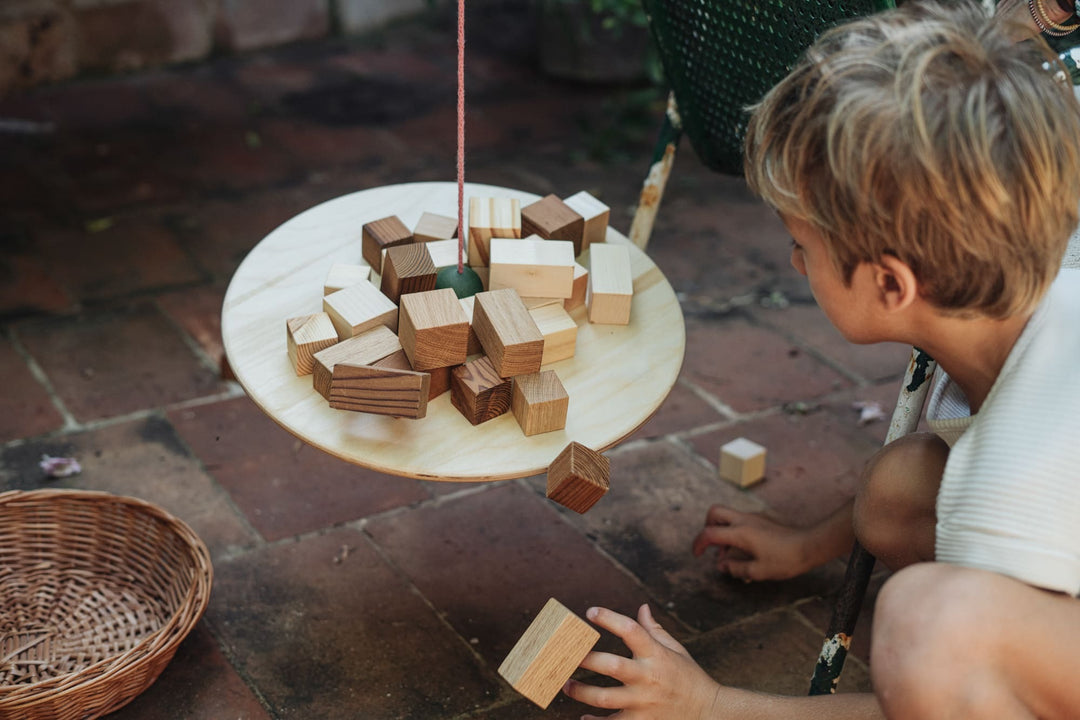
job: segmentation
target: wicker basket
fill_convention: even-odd
[[[145,501],[98,492],[58,490],[0,492],[0,720],[81,720],[100,717],[128,703],[151,684],[171,660],[181,640],[191,631],[208,604],[213,571],[206,546],[186,524]]]

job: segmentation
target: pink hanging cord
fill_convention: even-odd
[[[465,161],[464,142],[465,124],[464,101],[464,52],[465,42],[464,23],[465,17],[464,10],[465,0],[458,0],[458,64],[457,68],[458,80],[457,109],[457,178],[458,200],[458,273],[463,274],[464,240],[464,165]]]

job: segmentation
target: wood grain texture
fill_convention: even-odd
[[[457,237],[458,222],[456,218],[429,212],[424,212],[414,227],[413,233],[414,241],[420,243],[425,243],[453,239]]]
[[[489,274],[489,290],[512,288],[522,297],[568,298],[573,294],[574,250],[572,242],[559,240],[491,238],[490,243]]]
[[[469,322],[469,329],[467,351],[467,355],[482,354],[483,349],[472,325],[473,314],[475,302],[475,296],[471,296],[464,298],[460,298],[459,301],[466,316]]]
[[[323,294],[328,295],[350,286],[359,284],[363,282],[370,282],[372,270],[367,264],[345,263],[334,263],[327,273],[323,288]]]
[[[469,265],[475,268],[489,266],[489,242],[492,237],[507,238],[522,238],[521,203],[517,198],[486,197],[469,197],[468,250]]]
[[[525,436],[530,436],[560,430],[565,427],[568,409],[569,397],[556,372],[548,369],[535,374],[517,376],[513,378],[512,399],[511,409]]]
[[[512,380],[498,376],[489,358],[484,356],[454,368],[451,372],[451,404],[473,425],[479,425],[507,413],[511,406],[512,388]]]
[[[542,708],[547,707],[599,639],[600,633],[552,597],[548,601],[511,650],[498,669],[499,674],[521,694]]]
[[[313,358],[313,373],[312,386],[324,398],[329,399],[330,388],[334,366],[340,362],[365,365],[372,364],[402,349],[398,337],[385,326],[380,325],[353,338],[338,343],[316,353]]]
[[[575,441],[570,443],[554,460],[548,470],[546,497],[578,513],[584,513],[589,509],[608,491],[610,483],[610,460],[605,456]]]
[[[426,415],[429,392],[430,376],[426,373],[345,362],[338,362],[333,369],[329,398],[330,408],[418,419]]]
[[[525,206],[521,210],[521,230],[524,235],[536,234],[545,239],[554,239],[573,242],[575,257],[581,254],[584,228],[584,219],[553,193],[536,202]]]
[[[563,301],[563,306],[568,312],[585,305],[587,297],[589,272],[586,268],[579,263],[575,262],[573,282],[573,287],[571,296]]]
[[[517,293],[510,288],[479,293],[474,297],[473,328],[486,354],[501,377],[539,372],[543,353],[543,337]]]
[[[313,372],[314,354],[337,343],[339,339],[332,321],[327,313],[316,313],[287,319],[286,323],[288,356],[297,376],[303,376]]]
[[[384,325],[396,333],[398,324],[398,306],[371,283],[367,282],[347,287],[330,295],[324,296],[322,301],[323,311],[327,313],[335,326],[340,340],[346,340],[379,325]]]
[[[312,390],[311,378],[296,376],[288,357],[282,323],[287,318],[321,311],[321,291],[327,268],[334,262],[356,263],[359,253],[360,220],[395,214],[412,228],[423,212],[456,215],[457,184],[451,183],[410,183],[373,188],[331,199],[294,216],[273,230],[248,253],[230,282],[223,304],[222,335],[229,363],[246,394],[277,423],[304,442],[345,461],[386,473],[424,479],[464,482],[501,480],[543,474],[570,437],[592,448],[606,450],[632,434],[660,405],[678,376],[686,347],[682,313],[673,289],[650,258],[635,247],[630,249],[635,289],[631,322],[626,326],[595,326],[586,321],[584,307],[570,312],[579,326],[575,356],[554,364],[571,399],[565,432],[525,437],[510,413],[474,427],[464,419],[445,394],[430,402],[425,419],[407,422],[384,416],[332,410],[324,398]],[[528,204],[537,197],[514,189],[468,183],[466,196],[511,197]],[[606,243],[630,245],[628,239],[611,228]]]
[[[572,210],[582,216],[584,222],[581,245],[578,254],[587,251],[593,243],[605,242],[607,229],[610,219],[610,208],[586,191],[581,191],[563,200],[566,205]]]
[[[434,290],[436,283],[436,269],[425,243],[412,243],[388,248],[384,257],[381,278],[381,292],[394,303],[399,303],[402,296],[407,294]]]
[[[430,370],[464,363],[468,355],[469,321],[453,289],[444,288],[403,296],[400,309],[399,336],[403,348],[415,370]]]
[[[405,225],[395,214],[366,223],[362,227],[362,255],[366,263],[371,266],[376,273],[382,273],[382,251],[390,247],[414,242],[412,235]]]
[[[450,239],[448,240],[437,240],[424,243],[431,257],[433,265],[438,269],[443,267],[456,266],[458,261],[458,243],[456,239]],[[468,259],[466,254],[464,260],[466,264]]]
[[[588,317],[590,323],[626,325],[630,322],[633,294],[633,277],[628,249],[624,246],[604,243],[590,247],[589,287],[587,297]]]
[[[543,351],[541,359],[541,366],[546,365],[573,357],[575,353],[578,327],[572,316],[560,304],[539,306],[528,311],[536,324],[544,339]]]

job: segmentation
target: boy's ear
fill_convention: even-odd
[[[918,298],[918,285],[916,277],[910,267],[904,262],[892,255],[883,255],[878,262],[874,264],[874,279],[879,291],[881,300],[887,310],[904,310]]]

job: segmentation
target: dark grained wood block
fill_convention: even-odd
[[[414,242],[413,235],[397,216],[390,216],[367,223],[362,226],[362,255],[365,261],[378,273],[382,273],[382,251],[387,248]]]
[[[555,195],[551,194],[521,209],[521,228],[524,238],[534,233],[545,239],[553,239],[573,241],[575,257],[581,254],[585,224],[584,218]]]
[[[347,363],[337,363],[333,370],[329,399],[330,408],[410,418],[425,418],[428,400],[430,377],[428,373],[367,365],[355,365]]]
[[[435,290],[437,276],[436,270],[426,245],[422,243],[412,243],[388,248],[384,259],[381,278],[381,292],[395,303],[399,303],[402,295]]]
[[[578,513],[584,513],[594,505],[609,489],[610,461],[607,457],[577,442],[571,442],[555,459],[548,468],[546,497]]]
[[[506,413],[511,408],[512,392],[512,381],[499,376],[489,358],[484,356],[453,369],[451,373],[451,402],[471,424],[477,425]]]

